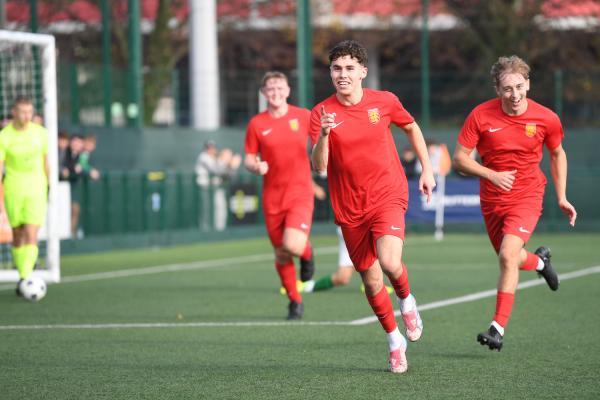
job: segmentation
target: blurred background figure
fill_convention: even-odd
[[[451,171],[452,165],[451,158],[446,144],[437,141],[432,139],[426,139],[426,143],[434,174],[445,176]],[[419,174],[422,170],[421,164],[416,160],[414,168],[415,173]]]
[[[58,134],[58,154],[59,176],[59,180],[64,181],[68,179],[69,173],[67,162],[69,151],[69,134],[65,131],[60,131]]]
[[[413,150],[410,146],[405,146],[402,151],[400,155],[400,160],[403,167],[405,171],[406,177],[409,179],[414,177],[417,175],[416,168],[417,160],[416,155]]]
[[[237,172],[241,164],[242,159],[240,154],[235,154],[230,148],[225,148],[220,151],[217,159],[217,163],[221,170],[215,182],[214,195],[214,213],[215,229],[221,231],[225,229],[227,225],[227,218],[228,214],[227,203],[227,188],[230,180]]]
[[[88,133],[83,140],[83,149],[79,157],[79,163],[83,175],[88,176],[93,180],[99,179],[100,175],[98,170],[92,166],[91,159],[91,154],[95,151],[97,143],[97,137],[92,133]]]
[[[196,182],[199,187],[201,197],[199,215],[199,227],[204,231],[210,230],[213,225],[216,230],[224,230],[227,224],[227,214],[226,187],[225,183],[234,175],[239,168],[241,163],[241,156],[238,154],[234,154],[232,150],[227,148],[223,149],[219,152],[214,141],[209,140],[205,142],[203,151],[199,154],[195,166]]]
[[[79,163],[79,159],[83,149],[83,137],[80,135],[74,135],[70,138],[65,161],[66,172],[65,173],[70,185],[71,201],[71,234],[73,238],[80,238],[83,236],[83,232],[78,230],[79,218],[81,207],[81,203],[82,187],[81,182],[82,168]]]
[[[207,232],[210,228],[210,213],[211,209],[210,204],[210,191],[211,175],[216,173],[218,168],[217,164],[217,149],[214,141],[210,140],[205,142],[204,147],[198,156],[195,166],[196,182],[199,187],[200,193],[199,228]]]

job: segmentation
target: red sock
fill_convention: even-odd
[[[525,262],[521,265],[519,269],[524,270],[534,270],[537,268],[539,257],[536,255],[530,252],[526,251],[527,255]]]
[[[368,301],[386,333],[389,333],[395,330],[397,326],[394,314],[392,303],[388,294],[385,286],[374,296],[367,296]]]
[[[310,241],[307,240],[307,243],[305,248],[300,258],[304,260],[310,260],[312,256],[312,247]]]
[[[500,324],[503,328],[507,325],[512,309],[515,297],[516,296],[512,293],[498,291],[497,294],[496,311],[494,315],[493,320]]]
[[[404,299],[408,297],[410,293],[410,286],[408,278],[407,270],[406,265],[402,262],[403,271],[396,281],[390,279],[393,286],[397,295],[400,299]]]
[[[292,301],[302,303],[302,298],[297,289],[296,282],[296,274],[295,267],[293,262],[286,264],[280,264],[276,262],[275,266],[280,277],[282,285],[286,290],[288,298]]]

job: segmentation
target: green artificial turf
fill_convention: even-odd
[[[596,398],[600,390],[600,341],[596,338],[600,325],[600,273],[564,281],[556,294],[543,285],[519,290],[502,352],[493,352],[475,342],[476,334],[488,327],[496,303],[494,297],[422,311],[425,327],[422,339],[408,347],[409,372],[402,375],[387,373],[387,342],[379,323],[356,326],[347,323],[372,315],[356,275],[349,286],[304,296],[305,316],[302,323],[283,324],[288,300],[280,294],[268,240],[260,239],[138,251],[129,251],[64,257],[62,263],[63,283],[49,286],[47,297],[38,303],[29,303],[16,297],[13,290],[0,290],[0,399],[188,399],[322,399],[543,398]],[[448,235],[442,243],[425,236],[408,236],[404,254],[414,295],[420,305],[495,288],[498,271],[497,263],[487,237],[479,235]],[[535,235],[529,248],[544,244],[552,247],[554,264],[559,274],[599,265],[599,234]],[[335,271],[337,259],[335,236],[313,237],[317,260],[317,276]],[[122,277],[88,274],[137,269],[139,274]],[[521,282],[537,278],[534,272],[522,272]],[[135,324],[163,324],[161,328]],[[180,268],[172,272],[159,266]]]

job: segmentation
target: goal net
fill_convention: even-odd
[[[39,260],[33,273],[46,281],[55,282],[60,281],[60,243],[58,235],[58,208],[57,196],[58,178],[57,129],[57,102],[55,40],[51,35],[0,30],[0,117],[3,126],[11,116],[11,110],[14,100],[20,96],[29,97],[33,102],[36,114],[40,116],[49,134],[48,147],[48,156],[50,167],[50,185],[53,189],[49,192],[47,216],[45,226],[40,229]],[[11,253],[11,231],[6,220],[0,219],[0,281],[18,281],[18,274],[13,264]]]

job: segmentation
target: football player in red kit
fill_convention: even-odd
[[[551,171],[559,207],[567,216],[571,225],[575,224],[577,213],[566,197],[567,159],[561,143],[564,135],[560,120],[553,111],[526,97],[530,87],[529,74],[531,68],[518,56],[500,57],[490,70],[498,97],[480,104],[468,116],[459,135],[454,157],[454,165],[460,172],[480,177],[480,191],[481,207],[489,237],[499,259],[500,273],[497,289],[496,310],[491,324],[488,330],[479,334],[476,340],[492,349],[502,350],[504,331],[511,313],[519,278],[519,270],[536,270],[546,281],[551,290],[558,290],[559,279],[550,262],[550,248],[540,246],[533,254],[523,248],[534,231],[541,213],[546,179],[539,166],[543,153],[544,146],[549,150]],[[481,156],[482,163],[475,161],[470,156],[475,148]]]
[[[392,122],[405,132],[423,167],[419,183],[420,190],[429,198],[435,185],[432,169],[422,132],[412,116],[406,111],[397,97],[393,93],[362,88],[362,81],[367,75],[367,53],[363,45],[349,39],[336,45],[329,53],[330,73],[336,93],[315,106],[311,114],[310,133],[313,144],[313,165],[318,172],[327,171],[331,200],[336,222],[341,228],[352,262],[364,282],[366,298],[387,334],[389,349],[389,367],[391,372],[402,373],[407,370],[406,341],[397,326],[391,301],[384,284],[383,275],[387,275],[400,302],[400,309],[409,340],[416,341],[421,337],[423,325],[417,309],[415,298],[411,294],[406,267],[402,262],[405,225],[405,214],[408,203],[408,185],[390,129]]]
[[[308,239],[311,226],[314,203],[314,195],[309,158],[307,150],[308,138],[309,110],[296,107],[287,103],[290,91],[286,75],[280,72],[272,71],[265,74],[262,81],[261,93],[267,98],[267,110],[253,117],[247,127],[245,142],[245,167],[252,173],[264,176],[262,201],[268,235],[275,251],[275,266],[290,301],[287,319],[292,320],[301,319],[304,310],[301,296],[296,285],[296,272],[292,256],[300,257],[301,267],[300,278],[303,282],[312,279],[314,272],[314,259],[311,245]]]

